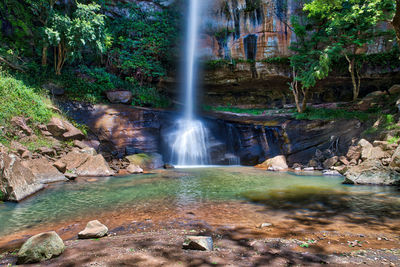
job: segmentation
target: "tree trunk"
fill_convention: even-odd
[[[290,85],[291,90],[294,96],[296,106],[298,113],[302,113],[302,108],[300,106],[300,100],[299,102],[300,95],[300,91],[298,87],[298,81],[296,80],[296,76],[297,76],[295,68],[293,68],[293,80]]]
[[[305,112],[307,107],[308,93],[309,90],[307,89],[306,88],[303,94],[303,98],[302,102],[301,111],[300,113],[304,113]]]
[[[42,61],[42,66],[47,66],[47,56],[48,46],[49,45],[45,44],[42,49],[42,58],[41,63]]]
[[[353,88],[353,101],[357,100],[359,94],[360,88],[361,78],[357,70],[356,71],[355,60],[354,56],[351,60],[345,53],[345,56],[349,64],[349,71],[351,76]],[[356,75],[357,73],[357,77],[356,79]]]
[[[392,24],[396,32],[397,40],[397,41],[400,47],[400,0],[396,0],[396,12],[392,22]]]

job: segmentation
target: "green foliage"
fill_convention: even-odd
[[[43,123],[47,122],[51,117],[53,115],[51,111],[48,107],[47,99],[40,95],[38,88],[27,87],[23,81],[15,79],[3,71],[0,71],[0,98],[2,102],[0,106],[0,125],[7,125],[9,120],[14,116],[23,116],[29,118],[36,122]]]
[[[307,66],[306,76],[306,85],[314,86],[314,75],[318,80],[327,76],[334,61],[338,56],[342,55],[348,62],[348,69],[352,78],[354,99],[357,99],[360,88],[361,77],[359,72],[360,68],[360,62],[355,62],[355,55],[359,54],[368,47],[366,46],[374,41],[376,37],[383,36],[390,33],[380,30],[377,24],[383,21],[388,21],[393,17],[395,4],[393,0],[334,0],[330,1],[314,0],[309,3],[305,4],[303,10],[308,13],[308,19],[315,21],[314,26],[308,26],[312,33],[320,36],[318,46],[314,47],[315,51],[320,53],[318,66],[321,67],[315,71],[316,65]],[[304,33],[304,29],[295,33]],[[300,80],[304,80],[302,75],[300,75]]]
[[[109,64],[117,67],[121,75],[129,77],[131,81],[135,80],[140,86],[157,81],[167,74],[167,69],[171,67],[169,64],[175,60],[175,55],[178,54],[175,48],[178,37],[177,33],[178,18],[177,14],[168,9],[161,11],[144,11],[134,3],[130,3],[119,6],[125,8],[129,13],[125,16],[115,19],[109,21],[109,28],[111,33],[112,39],[111,45],[107,54]]]
[[[329,53],[335,53],[335,51],[328,49],[317,49],[323,43],[327,41],[327,36],[323,31],[315,30],[311,25],[317,24],[317,21],[311,18],[301,18],[294,16],[292,20],[293,29],[297,37],[297,41],[292,44],[290,49],[296,53],[290,57],[290,64],[295,73],[294,79],[300,83],[302,88],[307,89],[315,86],[316,82],[326,77],[330,70],[330,60]]]
[[[106,32],[105,29],[105,16],[98,13],[100,9],[100,6],[96,4],[90,4],[86,5],[77,3],[77,9],[70,15],[66,12],[55,11],[51,13],[48,25],[44,30],[46,36],[49,44],[57,48],[54,53],[55,66],[57,74],[60,74],[61,69],[68,58],[72,60],[78,58],[82,58],[82,49],[90,47],[94,51],[98,51],[102,53],[105,51]]]
[[[39,134],[38,133],[38,138],[33,141],[20,141],[21,144],[26,147],[29,151],[34,152],[36,152],[42,147],[52,148],[54,145],[55,144],[48,139]]]
[[[229,60],[209,60],[204,62],[204,68],[207,70],[213,70],[220,69],[226,66],[228,66],[232,64],[231,62],[233,61]]]
[[[327,109],[307,108],[305,112],[301,113],[294,113],[294,118],[302,120],[324,120],[347,119],[357,119],[361,121],[366,121],[370,120],[372,115],[377,115],[378,110],[371,110],[367,112],[357,111],[349,111],[345,109]]]

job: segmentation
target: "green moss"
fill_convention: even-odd
[[[371,110],[367,112],[357,111],[351,111],[344,109],[326,109],[308,108],[304,113],[299,113],[295,112],[294,115],[295,118],[301,120],[323,120],[346,119],[357,119],[361,121],[367,121],[371,119],[371,115],[376,115],[378,110]]]
[[[233,107],[226,106],[222,107],[216,107],[208,106],[204,106],[204,110],[207,111],[216,111],[229,112],[243,114],[261,115],[265,110],[266,109],[245,109]]]
[[[141,153],[142,154],[137,154],[128,156],[126,157],[129,161],[132,164],[143,167],[143,166],[147,166],[152,161],[152,157],[151,156],[147,154]]]

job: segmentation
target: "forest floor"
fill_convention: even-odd
[[[112,235],[103,239],[81,240],[70,240],[66,242],[67,248],[61,256],[36,266],[63,266],[67,267],[78,266],[318,266],[322,265],[327,266],[400,266],[400,249],[364,249],[360,248],[352,249],[345,249],[339,254],[328,254],[324,252],[327,247],[317,241],[307,248],[299,246],[302,242],[296,239],[269,238],[265,239],[254,239],[247,233],[241,233],[237,230],[226,230],[220,234],[214,234],[214,251],[210,252],[195,251],[182,249],[182,244],[188,232],[184,230],[161,230],[134,234]],[[316,233],[312,236],[318,235],[329,240],[343,240],[348,239],[352,236],[347,235],[330,233],[328,234]],[[16,256],[12,254],[3,254],[0,264],[8,267],[16,262]],[[328,249],[339,248],[340,246],[332,244]],[[200,232],[194,231],[189,233],[195,235]],[[366,237],[363,242],[368,242]]]

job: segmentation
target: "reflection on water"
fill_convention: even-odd
[[[393,218],[400,218],[399,207],[400,209],[400,202],[399,194],[381,190],[387,190],[387,188],[369,187],[358,190],[354,187],[336,188],[309,186],[292,186],[284,189],[276,189],[265,191],[254,191],[246,192],[242,195],[254,202],[261,203],[270,209],[274,209],[288,211],[299,211],[303,210],[318,217],[328,218],[340,215],[343,216],[349,215],[353,216],[372,217],[376,219]]]
[[[155,174],[106,179],[100,178],[94,182],[85,182],[67,183],[55,185],[19,204],[11,203],[0,203],[0,236],[13,233],[45,223],[51,223],[74,219],[82,219],[108,211],[124,212],[128,210],[143,209],[162,210],[166,207],[177,209],[218,201],[218,202],[240,200],[248,200],[252,202],[261,203],[270,209],[286,210],[291,213],[295,211],[308,210],[327,216],[355,213],[361,216],[380,216],[392,218],[399,216],[396,212],[400,211],[400,193],[396,189],[387,187],[349,186],[341,184],[342,178],[314,176],[299,176],[286,173],[271,173],[251,168],[236,167],[232,168],[183,169],[167,171]]]

